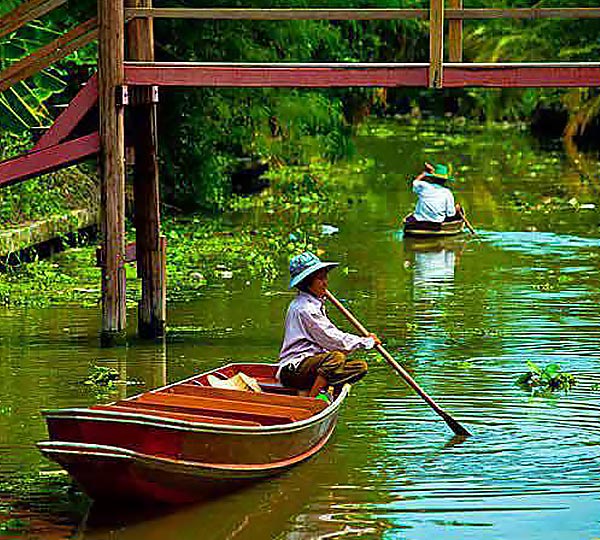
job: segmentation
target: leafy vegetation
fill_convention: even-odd
[[[544,367],[530,361],[526,361],[529,371],[521,375],[517,379],[516,384],[533,395],[541,396],[550,394],[554,392],[560,391],[569,392],[576,383],[576,379],[574,375],[564,372],[559,364],[551,363]]]
[[[99,202],[99,194],[97,177],[96,172],[85,166],[75,166],[29,180],[12,186],[0,188],[0,228],[11,228],[32,221],[56,215],[63,215],[72,210],[83,208],[95,208]],[[21,153],[27,150],[32,144],[31,138],[25,134],[19,135],[13,133],[0,131],[0,161]]]
[[[198,88],[163,92],[161,99],[159,126],[163,191],[166,202],[188,212],[200,209],[218,211],[225,209],[231,192],[230,175],[240,168],[241,160],[248,159],[275,167],[282,164],[306,165],[316,158],[335,160],[352,154],[351,133],[368,114],[428,113],[436,115],[453,114],[479,119],[536,122],[548,112],[562,117],[553,132],[564,133],[570,141],[578,140],[583,132],[593,134],[600,109],[600,95],[597,89],[470,89],[435,92],[425,89],[345,89],[315,90]],[[255,62],[372,62],[377,61],[424,62],[428,55],[428,21],[201,21],[156,19],[157,59],[166,61]],[[600,51],[597,35],[600,28],[599,20],[498,20],[469,21],[465,23],[464,55],[467,62],[570,60],[593,61]],[[20,135],[47,124],[56,113],[52,104],[68,102],[95,67],[95,48],[87,47],[0,96],[1,130]],[[55,11],[0,40],[0,68],[8,66],[71,27],[95,15],[95,1],[86,0]],[[371,7],[425,7],[427,2],[381,0]],[[594,6],[591,0],[548,0],[543,7]],[[494,7],[524,7],[530,5],[520,0],[499,0]],[[18,6],[18,0],[1,0],[0,14]],[[585,173],[586,163],[570,143],[569,151]],[[278,7],[264,0],[252,0],[247,7]],[[234,7],[229,0],[213,2],[214,7]],[[285,7],[307,7],[304,1],[285,3]],[[191,0],[180,0],[179,7],[196,6]],[[483,0],[477,0],[471,7],[488,7]],[[166,0],[154,2],[157,7],[171,6]],[[358,1],[344,7],[364,7]],[[26,193],[25,198],[35,198],[35,193]]]
[[[266,284],[279,277],[279,272],[286,267],[289,256],[307,249],[317,249],[319,239],[324,233],[319,213],[337,204],[342,195],[335,186],[336,178],[343,178],[332,173],[330,165],[316,164],[308,167],[287,169],[272,174],[272,186],[258,197],[235,197],[230,204],[230,209],[234,214],[219,218],[198,214],[176,219],[167,217],[163,223],[163,232],[167,238],[169,253],[167,264],[169,280],[168,299],[188,301],[202,294],[207,286],[223,284],[232,279],[247,281],[257,279]],[[100,302],[100,269],[94,266],[96,248],[89,246],[71,249],[48,260],[40,260],[37,264],[21,265],[0,274],[0,305],[27,306],[73,303],[94,307]],[[126,269],[127,281],[127,302],[134,306],[139,299],[140,290],[134,265],[128,265]],[[231,219],[236,213],[246,213],[265,216],[255,223],[236,225]],[[356,167],[370,167],[370,162],[361,162]]]
[[[0,95],[0,123],[2,130],[20,134],[28,132],[32,128],[47,126],[55,115],[54,104],[68,100],[88,78],[90,67],[95,64],[95,46],[88,46],[74,52],[66,59],[43,70],[29,79],[18,83]],[[95,2],[88,0],[83,0],[57,9],[42,19],[36,20],[18,30],[0,39],[0,70],[4,69],[49,43],[77,24],[93,16],[95,9]],[[0,0],[0,15],[4,15],[22,3],[20,0]]]

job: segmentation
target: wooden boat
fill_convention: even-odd
[[[42,453],[65,468],[92,498],[103,501],[127,500],[176,504],[188,503],[214,497],[260,479],[280,473],[316,454],[326,443],[334,431],[341,405],[348,393],[348,387],[343,387],[332,403],[296,395],[289,389],[282,387],[275,377],[277,366],[268,364],[230,364],[221,368],[107,405],[43,411],[51,440],[37,444]],[[255,378],[262,389],[261,393],[210,387],[208,383],[209,375],[228,379],[240,372]]]
[[[442,237],[453,236],[461,234],[464,232],[464,221],[461,219],[446,221],[439,223],[420,221],[408,221],[408,218],[413,214],[409,214],[403,221],[403,231],[405,237],[417,237],[421,238]]]

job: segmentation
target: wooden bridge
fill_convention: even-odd
[[[96,154],[100,154],[102,247],[99,258],[102,268],[102,344],[109,345],[122,340],[126,328],[125,279],[124,263],[129,259],[137,259],[138,275],[143,283],[138,315],[138,332],[143,337],[157,337],[164,333],[166,314],[165,238],[161,237],[156,132],[156,111],[159,87],[178,86],[245,87],[419,87],[442,88],[474,86],[481,87],[600,87],[600,62],[490,63],[463,63],[463,21],[470,19],[540,19],[544,18],[579,19],[600,18],[600,8],[560,8],[466,9],[459,0],[430,0],[429,9],[227,9],[152,8],[152,0],[100,0],[98,4],[98,17],[85,22],[0,73],[0,93],[28,78],[94,40],[98,40],[98,73],[92,77],[32,149],[25,155],[0,163],[0,188],[86,159]],[[154,62],[153,20],[159,18],[254,20],[384,20],[419,19],[429,21],[429,62],[423,63],[171,63]],[[134,247],[125,245],[125,156],[124,121],[126,111],[136,128],[132,142],[135,156],[133,177],[136,242]],[[0,19],[0,38],[64,4],[67,0],[28,0]],[[74,139],[69,137],[87,112],[99,103],[99,130]]]

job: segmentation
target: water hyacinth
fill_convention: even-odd
[[[561,366],[555,362],[542,367],[531,361],[526,361],[529,371],[521,375],[517,379],[516,384],[533,395],[542,395],[560,391],[569,392],[576,383],[576,378],[571,374],[562,371]]]

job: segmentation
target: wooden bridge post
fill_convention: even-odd
[[[125,194],[124,137],[124,112],[122,104],[117,99],[118,92],[123,92],[124,70],[123,64],[124,54],[124,11],[123,0],[98,0],[99,35],[98,85],[99,97],[100,125],[101,211],[101,224],[105,263],[102,268],[102,316],[101,345],[110,346],[125,340],[126,326],[126,300],[124,258],[124,243],[125,231],[124,224]]]
[[[128,130],[131,134],[135,157],[133,181],[134,185],[134,207],[136,235],[136,254],[138,275],[141,279],[141,300],[138,307],[138,332],[141,337],[154,338],[164,335],[166,314],[165,240],[160,234],[159,181],[158,171],[156,113],[157,88],[140,86],[132,90],[132,106],[129,111],[128,119],[131,123],[132,129]],[[127,28],[127,59],[154,62],[153,23],[151,18],[139,18],[131,21]],[[124,0],[127,8],[152,8],[152,0]]]
[[[443,52],[444,48],[443,44],[444,30],[444,0],[430,0],[430,55],[429,88],[441,88],[443,83]]]
[[[459,63],[463,61],[463,20],[450,20],[448,28],[449,34],[448,33],[449,47],[449,61],[455,63]],[[449,0],[449,8],[458,9],[463,9],[463,0]]]

